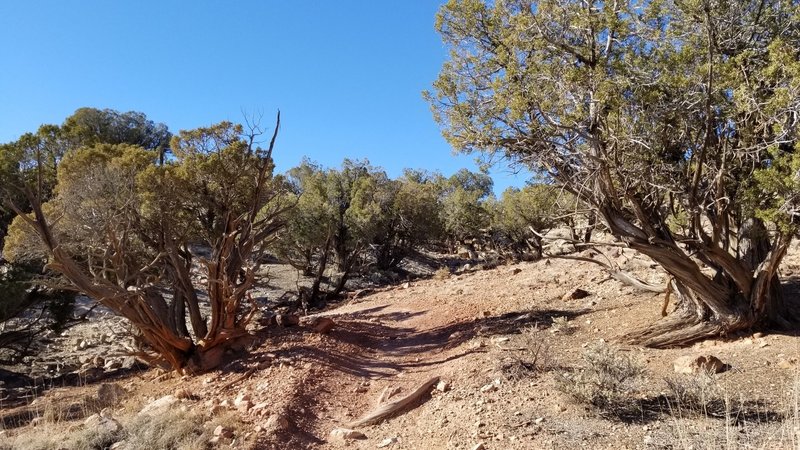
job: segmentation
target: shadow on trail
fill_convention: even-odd
[[[523,329],[539,325],[549,326],[554,318],[563,316],[570,320],[589,312],[589,310],[574,311],[549,309],[541,310],[519,311],[467,321],[457,322],[442,326],[424,330],[387,324],[383,321],[395,321],[423,314],[427,312],[409,313],[406,317],[402,313],[376,314],[371,315],[374,321],[354,321],[343,317],[338,319],[340,327],[332,336],[344,342],[357,345],[367,349],[376,350],[391,356],[419,354],[456,347],[478,336],[490,337],[496,335],[519,334]]]
[[[565,316],[571,320],[589,311],[545,310],[521,311],[455,323],[429,329],[419,330],[395,322],[426,313],[425,311],[411,313],[397,312],[379,314],[385,306],[336,317],[338,326],[328,336],[341,342],[360,348],[359,352],[345,352],[302,344],[275,353],[280,356],[299,355],[305,361],[311,361],[316,365],[362,377],[377,378],[391,376],[405,370],[433,366],[457,359],[473,353],[486,351],[478,347],[453,354],[441,355],[445,351],[453,349],[477,337],[490,337],[496,335],[519,334],[523,329],[539,325],[549,325],[554,317]]]

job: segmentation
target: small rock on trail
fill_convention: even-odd
[[[714,374],[722,372],[728,369],[728,365],[724,363],[718,358],[712,355],[705,355],[699,356],[688,355],[677,358],[673,363],[673,368],[676,373],[691,374],[702,372],[702,371]]]
[[[330,432],[330,436],[333,440],[342,442],[340,441],[358,440],[367,439],[366,435],[356,430],[345,428],[336,428]]]

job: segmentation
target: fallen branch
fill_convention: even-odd
[[[382,392],[378,398],[376,402],[376,407],[381,407],[381,405],[393,396],[397,394],[400,390],[398,386],[392,387],[387,386]]]
[[[499,349],[505,351],[523,351],[528,349],[524,347],[504,347],[498,343],[494,345]]]
[[[635,288],[646,291],[657,293],[663,293],[667,290],[663,287],[654,285],[645,282],[637,278],[626,272],[622,271],[618,271],[616,272],[611,272],[610,275],[613,278],[625,284],[627,284]]]
[[[221,391],[225,390],[238,383],[252,376],[256,369],[254,368],[250,368],[252,369],[247,370],[244,374],[231,381],[227,383],[218,390]]]
[[[408,395],[393,402],[385,404],[362,418],[348,424],[347,428],[354,428],[365,425],[377,424],[390,417],[402,412],[430,391],[430,388],[439,381],[439,377],[436,376],[423,383]]]
[[[623,283],[638,289],[650,292],[659,293],[664,293],[666,289],[663,287],[650,284],[641,280],[629,273],[618,269],[610,265],[594,259],[586,257],[562,255],[545,255],[549,258],[554,258],[574,260],[588,262],[600,265],[608,272],[611,277]]]

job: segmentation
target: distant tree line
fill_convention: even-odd
[[[522,253],[542,254],[538,233],[556,224],[548,218],[555,208],[564,208],[565,194],[545,184],[509,190],[496,200],[491,177],[463,169],[451,176],[411,169],[395,180],[366,161],[345,160],[340,168],[324,168],[307,160],[283,175],[275,175],[272,153],[279,126],[279,118],[267,148],[260,148],[257,128],[225,122],[172,135],[164,124],[153,123],[142,113],[81,108],[59,126],[46,125],[0,147],[3,213],[0,229],[4,238],[5,277],[0,281],[4,293],[0,320],[16,317],[39,297],[37,285],[58,286],[50,293],[69,302],[79,291],[133,322],[153,361],[182,371],[200,372],[218,364],[223,350],[247,335],[246,327],[255,312],[248,296],[265,255],[270,254],[314,279],[310,288],[298,292],[306,307],[314,307],[341,295],[352,276],[397,269],[404,259],[425,248],[451,252],[482,239],[486,245],[519,257]],[[203,314],[200,297],[207,297],[211,313]],[[198,286],[198,268],[206,282]]]

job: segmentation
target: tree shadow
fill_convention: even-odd
[[[669,417],[676,418],[705,418],[725,421],[732,426],[739,426],[749,423],[765,424],[770,423],[779,423],[786,420],[786,415],[782,412],[776,411],[773,406],[762,400],[747,400],[734,404],[726,404],[723,399],[713,399],[702,405],[685,405],[681,400],[670,394],[661,395],[629,402],[623,405],[610,405],[600,409],[599,413],[601,417],[623,423],[627,425],[644,425],[662,420]]]
[[[346,350],[356,347],[358,351],[337,350],[335,346],[327,348],[302,343],[272,352],[276,358],[296,357],[315,365],[361,377],[374,378],[388,377],[407,370],[434,366],[486,350],[480,347],[471,348],[454,354],[445,353],[477,337],[517,334],[532,326],[551,323],[554,317],[566,317],[571,320],[589,311],[550,310],[526,310],[420,330],[410,327],[399,326],[395,323],[427,312],[393,312],[381,313],[388,305],[339,316],[333,316],[338,325],[327,336],[345,345]],[[226,367],[226,371],[245,372],[253,362],[247,355]]]
[[[783,301],[790,314],[791,327],[771,330],[781,334],[792,336],[800,336],[800,276],[794,275],[785,278],[781,280],[781,289],[783,296]]]
[[[739,426],[747,424],[765,424],[785,421],[788,417],[785,413],[777,410],[775,406],[761,399],[743,399],[737,402],[728,401],[722,392],[706,392],[692,387],[680,389],[671,388],[654,396],[640,398],[629,392],[605,393],[601,392],[593,393],[584,391],[569,384],[570,376],[564,377],[560,378],[567,382],[567,386],[559,389],[576,403],[604,419],[629,425],[644,425],[662,421],[667,418],[678,419],[691,419],[702,418],[725,421],[732,426]],[[581,369],[574,367],[559,367],[556,374],[574,373]],[[589,384],[596,390],[596,384]]]

